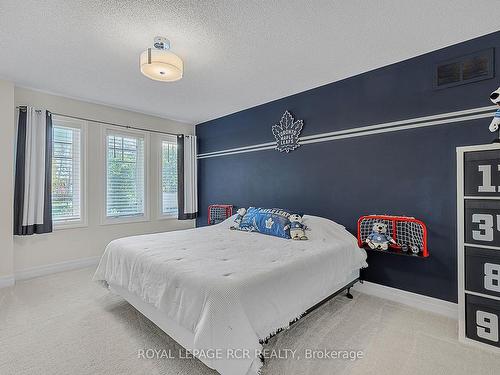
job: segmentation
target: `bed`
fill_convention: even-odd
[[[106,248],[93,278],[121,296],[186,349],[190,351],[209,367],[224,375],[257,374],[262,364],[259,355],[263,341],[288,326],[312,307],[329,296],[349,285],[359,278],[359,269],[367,266],[365,251],[357,246],[357,240],[342,226],[328,219],[304,215],[304,223],[310,228],[307,241],[295,241],[261,234],[230,230],[234,217],[212,226],[186,230],[136,236],[114,240]]]

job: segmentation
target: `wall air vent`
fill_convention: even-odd
[[[434,87],[440,89],[475,82],[482,80],[489,79],[494,77],[494,48],[481,51],[454,59],[439,63],[435,69],[435,78]]]

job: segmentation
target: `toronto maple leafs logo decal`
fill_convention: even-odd
[[[302,130],[303,125],[303,121],[299,120],[295,121],[292,115],[286,110],[281,118],[280,123],[273,125],[272,130],[273,134],[276,139],[276,149],[281,152],[285,151],[287,153],[299,147],[300,146],[299,141],[300,134]]]

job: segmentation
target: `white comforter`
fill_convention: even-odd
[[[164,313],[194,334],[195,349],[208,350],[246,349],[252,354],[250,358],[203,361],[222,374],[241,375],[257,371],[261,363],[253,354],[262,348],[258,339],[264,339],[279,328],[285,327],[309,308],[334,292],[332,288],[345,281],[354,270],[367,266],[365,251],[358,248],[356,239],[340,225],[326,219],[305,215],[304,222],[311,230],[307,231],[308,241],[294,241],[261,234],[228,230],[233,223],[231,218],[217,225],[195,229],[122,238],[111,242],[107,247],[93,279],[121,286]]]

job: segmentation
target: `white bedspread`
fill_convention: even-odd
[[[304,222],[311,230],[307,231],[308,241],[294,241],[261,234],[229,230],[233,218],[217,225],[194,229],[122,238],[111,242],[107,247],[93,279],[121,286],[164,313],[194,334],[195,349],[203,350],[246,349],[252,354],[251,358],[203,361],[222,374],[239,375],[255,372],[260,366],[260,361],[252,355],[261,348],[258,339],[264,339],[279,328],[285,327],[309,308],[334,292],[333,288],[344,281],[355,270],[367,266],[365,251],[358,248],[356,239],[340,225],[326,219],[305,215]]]

